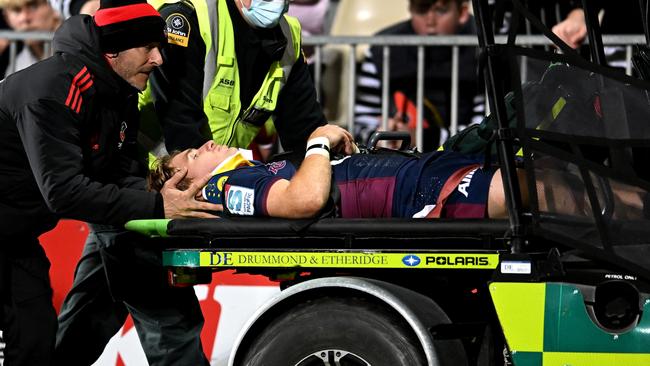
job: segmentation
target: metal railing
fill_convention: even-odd
[[[417,47],[417,59],[416,106],[417,110],[416,127],[416,146],[421,150],[423,145],[422,134],[424,90],[425,57],[424,48],[430,46],[447,46],[452,48],[452,68],[450,77],[451,81],[450,132],[453,136],[458,130],[459,60],[459,47],[478,45],[477,37],[472,35],[432,36],[312,36],[303,38],[303,46],[314,46],[315,70],[314,80],[317,90],[321,90],[323,71],[323,47],[331,45],[340,45],[349,47],[348,68],[349,72],[344,84],[348,91],[346,117],[348,130],[354,131],[355,104],[357,83],[356,79],[356,65],[360,61],[357,56],[357,47],[362,45],[375,46],[382,46],[383,70],[382,76],[381,117],[382,124],[385,128],[388,119],[390,68],[390,49],[394,46],[408,46]],[[614,45],[626,47],[626,73],[631,74],[631,65],[632,45],[637,44],[645,44],[645,37],[641,35],[603,35],[603,44],[610,46]],[[0,39],[10,39],[10,60],[15,60],[16,54],[16,42],[23,40],[40,40],[51,41],[53,34],[46,32],[22,32],[0,31]],[[549,46],[552,42],[543,36],[522,35],[517,37],[517,44],[529,46]],[[506,36],[496,36],[497,43],[506,43]],[[526,68],[522,67],[522,80],[526,79]],[[50,52],[51,48],[46,46],[46,54]],[[49,46],[50,42],[45,43]]]
[[[303,41],[303,45],[315,47],[315,84],[319,91],[322,80],[322,48],[329,45],[341,45],[349,47],[348,66],[349,70],[346,86],[348,91],[347,114],[347,126],[350,131],[354,131],[354,107],[356,96],[356,71],[357,57],[356,48],[361,45],[382,46],[383,69],[382,80],[382,108],[381,123],[385,129],[388,118],[390,67],[390,46],[408,46],[417,47],[417,58],[416,107],[417,111],[416,124],[416,146],[421,151],[423,146],[422,135],[424,83],[424,47],[431,46],[447,46],[452,48],[451,92],[450,119],[450,135],[455,134],[458,130],[459,60],[459,47],[466,46],[478,46],[478,40],[476,36],[470,35],[433,36],[432,37],[414,36],[318,36],[306,37]],[[631,65],[632,45],[637,44],[645,44],[645,37],[641,35],[603,35],[603,44],[611,46],[626,46],[626,72],[631,75]],[[517,45],[534,46],[552,46],[551,41],[542,35],[519,35],[517,39]],[[496,36],[496,43],[506,43],[507,36]],[[522,80],[526,80],[526,68],[522,67]]]
[[[0,30],[0,39],[4,39],[9,40],[8,53],[9,51],[9,69],[5,71],[7,75],[15,72],[16,63],[15,62],[17,54],[17,42],[20,41],[30,40],[45,41],[43,52],[44,55],[49,56],[52,54],[51,41],[53,37],[53,32],[19,32]]]

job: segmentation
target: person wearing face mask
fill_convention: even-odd
[[[167,151],[198,147],[210,139],[217,143],[246,149],[262,128],[272,123],[277,131],[284,150],[302,150],[307,138],[314,129],[327,123],[316,97],[316,91],[301,49],[301,26],[295,18],[286,15],[290,0],[211,0],[207,1],[181,0],[149,0],[167,21],[168,47],[162,52],[166,64],[152,75],[150,93],[141,98],[141,108],[145,127],[142,134],[149,137],[149,149],[160,155]],[[154,132],[158,125],[162,131]]]
[[[147,88],[140,96],[141,126],[138,136],[148,136],[151,128],[161,128],[164,133],[164,144],[144,146],[160,155],[165,149],[178,150],[200,146],[210,140],[245,149],[265,124],[274,121],[284,149],[303,150],[308,137],[318,127],[327,122],[317,101],[314,86],[300,49],[300,24],[293,18],[285,16],[289,0],[221,0],[197,1],[153,0],[149,3],[158,9],[166,23],[168,43],[162,52],[165,68],[152,72]],[[121,284],[106,255],[87,243],[76,271],[75,282],[64,302],[59,319],[56,349],[57,363],[68,365],[89,365],[99,357],[108,341],[123,324],[129,309],[115,299],[116,293],[130,285]],[[151,318],[153,324],[161,324],[167,337],[176,337],[188,345],[199,336],[203,318],[195,299],[177,299],[168,309],[185,308],[182,315],[160,310],[154,314],[139,312],[138,316]],[[139,338],[151,365],[202,365],[208,362],[200,347],[185,347],[178,341],[165,347],[158,342],[159,335],[153,334]],[[118,247],[107,234],[102,232],[92,234],[106,242],[105,246]],[[158,142],[158,138],[144,137],[143,139]]]

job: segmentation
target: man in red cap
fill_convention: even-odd
[[[137,95],[145,88],[151,71],[162,63],[160,48],[166,41],[165,23],[154,8],[142,1],[127,1],[127,3],[105,2],[96,16],[74,16],[65,21],[54,36],[54,56],[10,76],[0,83],[0,175],[0,324],[6,344],[4,366],[29,365],[52,365],[57,321],[51,298],[52,292],[48,274],[49,262],[38,240],[39,235],[53,228],[61,217],[77,219],[97,224],[120,226],[132,219],[174,217],[209,217],[206,211],[219,210],[220,206],[196,201],[193,193],[178,191],[174,181],[160,193],[144,191],[143,166],[135,157],[135,140],[138,129]],[[177,296],[196,296],[190,288]]]

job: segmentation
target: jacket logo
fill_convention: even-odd
[[[190,24],[187,19],[183,14],[177,13],[173,13],[166,18],[166,22],[167,38],[169,44],[171,44],[183,47],[188,47],[191,28]]]
[[[126,138],[126,131],[128,127],[128,126],[125,120],[121,123],[119,137],[120,140],[118,144],[118,149],[121,149],[124,142]]]
[[[174,16],[171,20],[171,24],[172,28],[177,29],[181,29],[184,25],[185,23],[183,18],[179,16]]]
[[[235,81],[233,80],[228,79],[224,78],[221,78],[219,82],[219,85],[224,85],[231,86],[231,87],[235,85]]]

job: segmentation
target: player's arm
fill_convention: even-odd
[[[350,155],[353,151],[353,138],[350,133],[340,127],[333,125],[326,125],[318,128],[310,135],[308,143],[306,156],[296,174],[289,180],[282,179],[275,182],[269,189],[266,204],[266,210],[269,216],[284,218],[307,218],[316,216],[323,208],[328,200],[331,183],[331,169],[329,155],[329,150],[344,152]]]

